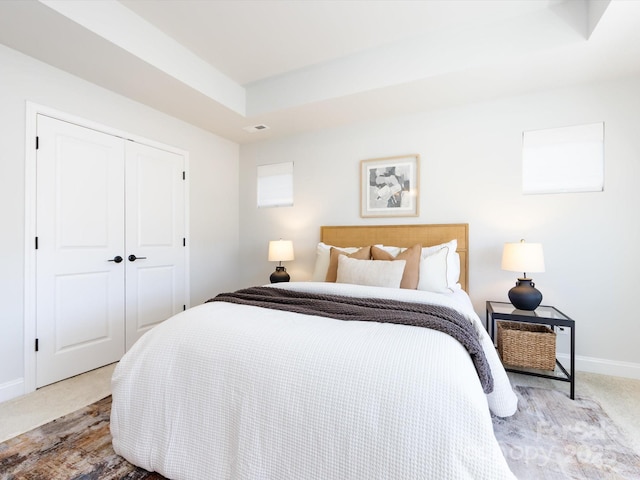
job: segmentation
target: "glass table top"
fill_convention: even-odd
[[[493,302],[489,302],[494,313],[519,315],[524,316],[537,317],[551,319],[556,319],[569,320],[571,319],[552,306],[546,306],[542,305],[538,307],[533,311],[528,311],[516,309],[511,303],[501,302]]]

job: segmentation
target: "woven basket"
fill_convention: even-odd
[[[518,367],[534,368],[545,370],[554,370],[556,361],[556,333],[547,326],[536,324],[502,321],[497,321],[498,333],[498,350],[503,364]]]

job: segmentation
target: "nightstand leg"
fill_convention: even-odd
[[[490,317],[488,309],[486,311],[486,318],[485,316],[486,322],[486,328],[489,334],[492,341],[494,340],[493,333],[492,323],[492,318]]]
[[[570,398],[573,400],[575,396],[575,327],[571,327],[570,354],[571,352],[570,359],[570,370],[571,374],[570,387]]]

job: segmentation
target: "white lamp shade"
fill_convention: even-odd
[[[279,262],[286,261],[290,261],[294,260],[294,253],[293,248],[292,241],[286,240],[277,240],[275,241],[270,241],[269,244],[268,261],[275,261]]]
[[[523,240],[521,242],[513,243],[505,243],[503,251],[501,268],[504,270],[518,272],[545,272],[543,249],[541,243],[528,243]]]

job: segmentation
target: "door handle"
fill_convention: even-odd
[[[145,259],[148,257],[137,257],[136,255],[132,254],[128,256],[128,260],[132,262],[133,262],[138,259]]]
[[[116,256],[112,259],[108,260],[108,262],[110,262],[121,263],[123,260],[124,259],[120,256]]]

